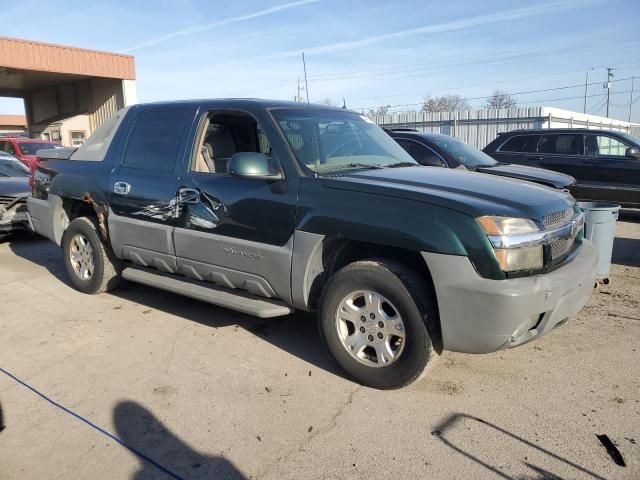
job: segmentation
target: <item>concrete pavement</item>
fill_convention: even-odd
[[[0,372],[0,399],[8,428],[0,434],[0,479],[245,478],[277,479],[494,478],[539,479],[571,478],[640,478],[640,361],[640,216],[632,214],[618,225],[611,285],[597,288],[589,305],[573,320],[537,342],[513,350],[480,356],[446,353],[431,365],[426,377],[404,390],[385,392],[364,388],[346,379],[322,347],[312,316],[300,314],[273,320],[255,319],[176,295],[129,283],[111,293],[88,297],[71,288],[66,278],[59,248],[41,239],[23,236],[0,245],[0,366],[51,399],[121,440],[131,450]],[[594,435],[606,434],[616,443],[628,466],[617,467]]]

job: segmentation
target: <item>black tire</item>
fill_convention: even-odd
[[[62,241],[65,268],[71,281],[76,288],[83,293],[92,294],[102,293],[116,288],[121,280],[120,273],[122,269],[121,263],[115,256],[110,247],[101,240],[97,232],[97,226],[92,219],[85,217],[80,217],[73,220],[65,231]],[[82,278],[72,264],[71,257],[72,242],[77,235],[82,235],[88,242],[91,247],[93,262],[93,270],[88,278]]]
[[[427,328],[427,323],[435,318],[436,304],[428,284],[414,271],[399,262],[373,259],[355,262],[344,267],[331,277],[322,295],[318,318],[321,335],[328,350],[346,372],[363,385],[380,389],[395,389],[410,384],[418,378],[424,370],[433,352],[433,346]],[[395,361],[386,366],[378,367],[366,365],[357,360],[347,349],[340,337],[337,326],[337,315],[341,302],[355,291],[368,290],[379,294],[390,302],[402,319],[405,333],[403,349]]]

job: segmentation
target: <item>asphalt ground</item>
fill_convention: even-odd
[[[6,429],[0,432],[0,479],[135,479],[158,478],[362,479],[465,478],[564,479],[640,478],[640,213],[630,211],[618,222],[610,285],[595,288],[591,301],[573,320],[538,341],[515,349],[487,355],[445,354],[434,361],[421,381],[399,391],[375,391],[347,380],[322,347],[313,316],[301,314],[270,320],[258,319],[129,282],[111,293],[89,296],[73,290],[66,277],[59,248],[45,240],[25,234],[0,244],[0,397]],[[595,435],[608,435],[627,465],[619,467]]]

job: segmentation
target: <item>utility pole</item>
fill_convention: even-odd
[[[587,96],[588,86],[589,72],[590,71],[594,69],[594,66],[586,71],[585,85],[584,96],[584,100],[583,113],[586,114],[587,104]]]
[[[631,117],[633,101],[634,89],[634,82],[635,78],[636,77],[632,76],[632,81],[630,97],[629,110],[628,117],[628,121],[631,122]]]
[[[606,110],[606,117],[609,118],[610,95],[611,85],[611,81],[613,78],[613,68],[607,68],[607,81],[605,85],[606,90],[607,88]]]
[[[303,86],[302,88],[300,81],[300,77],[298,77],[297,82],[297,94],[295,98],[296,103],[297,102],[301,102],[303,101],[301,93],[304,88]]]

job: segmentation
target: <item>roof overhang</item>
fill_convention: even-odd
[[[96,51],[64,46],[24,40],[0,37],[0,96],[13,96],[20,97],[25,92],[53,86],[93,77],[131,80],[135,80],[134,56]]]

